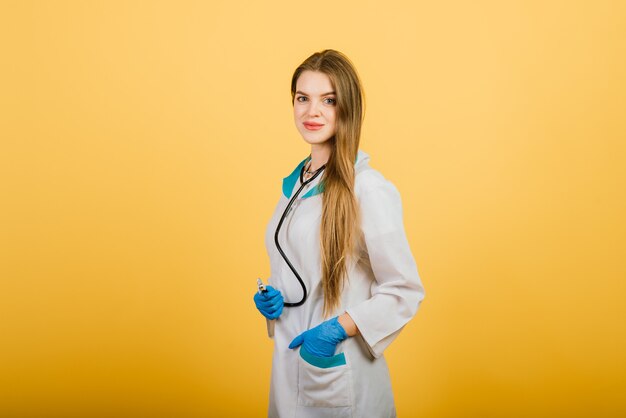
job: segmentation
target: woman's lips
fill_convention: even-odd
[[[316,124],[306,123],[306,122],[303,124],[307,130],[310,130],[314,131],[319,130],[325,125],[321,124]]]

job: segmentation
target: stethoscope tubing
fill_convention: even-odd
[[[287,205],[282,215],[276,228],[274,239],[277,249],[301,285],[303,291],[303,295],[301,300],[297,302],[284,302],[284,307],[294,307],[301,306],[307,300],[307,290],[303,280],[284,252],[279,243],[278,237],[280,229],[286,217],[298,196],[305,186],[311,183],[322,172],[326,165],[324,165],[318,169],[310,179],[303,181],[304,165],[303,166],[300,173],[300,179],[301,185]]]

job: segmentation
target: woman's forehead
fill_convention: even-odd
[[[296,84],[297,93],[300,93],[308,95],[325,95],[335,93],[331,81],[327,74],[321,72],[306,70],[299,77]]]

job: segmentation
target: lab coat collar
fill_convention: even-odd
[[[308,157],[301,161],[291,174],[283,179],[282,190],[285,197],[290,198],[295,186],[299,179],[300,172],[303,166],[310,160],[311,156],[309,155]],[[323,184],[320,184],[320,180],[316,179],[315,182],[317,182],[310,190],[301,197],[302,199],[314,196],[323,192]],[[355,170],[360,165],[366,163],[369,159],[369,155],[363,151],[358,150],[355,165]]]

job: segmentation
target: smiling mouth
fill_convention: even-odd
[[[304,123],[305,128],[309,130],[318,130],[320,129],[325,125],[321,124],[314,124]]]

